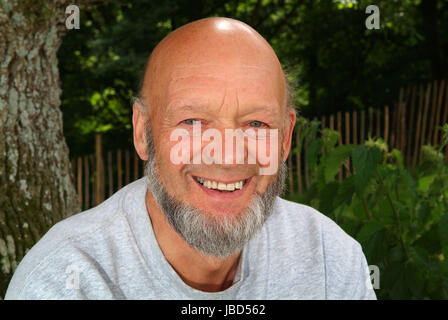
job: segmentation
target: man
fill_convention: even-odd
[[[140,157],[147,161],[145,178],[128,185],[99,206],[58,223],[36,244],[19,265],[7,291],[6,299],[376,299],[375,294],[370,284],[367,263],[360,245],[328,218],[310,207],[279,199],[284,186],[285,164],[290,148],[295,116],[282,68],[272,48],[257,32],[242,22],[225,18],[207,18],[181,27],[162,40],[153,51],[145,68],[140,93],[133,106],[134,145]]]

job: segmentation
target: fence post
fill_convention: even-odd
[[[392,124],[390,132],[390,148],[391,150],[395,147],[397,131],[398,124],[397,123],[397,104],[394,104],[394,106],[392,112],[391,124]]]
[[[75,160],[73,159],[71,160],[70,161],[70,175],[71,181],[75,181],[77,175],[76,170],[77,168],[75,164]]]
[[[432,138],[434,127],[435,118],[435,114],[437,106],[437,98],[438,86],[438,82],[436,79],[433,83],[433,92],[432,101],[431,114],[429,120],[429,128],[427,138],[427,142],[430,143],[432,142]]]
[[[400,96],[398,99],[398,103],[397,114],[396,123],[397,129],[395,133],[395,147],[400,150],[401,150],[401,137],[402,125],[401,121],[403,112],[404,96],[404,91],[403,87],[400,87]]]
[[[324,114],[322,117],[321,129],[323,133],[324,128],[326,128],[326,117]],[[325,146],[323,143],[322,150],[322,154],[325,154],[326,153]]]
[[[365,138],[365,112],[364,108],[361,112],[361,130],[360,134],[361,144],[364,144]]]
[[[347,110],[345,113],[345,143],[346,145],[350,144],[350,114]],[[346,175],[346,177],[350,176],[350,171],[351,163],[350,158],[348,158],[345,163],[346,171],[345,169]]]
[[[424,94],[424,89],[422,84],[420,84],[419,89],[419,104],[417,114],[417,123],[416,134],[414,144],[414,150],[412,163],[414,167],[416,165],[419,153],[419,148],[421,129],[421,120],[423,108]]]
[[[445,80],[442,80],[440,84],[437,107],[435,126],[434,137],[433,141],[433,145],[439,144],[438,137],[439,131],[437,127],[440,125],[440,116],[442,103],[445,85]]]
[[[90,185],[89,164],[88,158],[86,155],[84,158],[84,209],[86,209],[90,208],[90,196],[89,183]]]
[[[82,159],[83,158],[79,157],[77,159],[77,185],[78,201],[81,207],[82,207],[83,202],[82,189]]]
[[[380,109],[376,109],[376,138],[379,138],[381,136],[380,131],[381,125],[380,121],[381,123],[381,114]]]
[[[120,148],[118,151],[117,149],[117,190],[121,189],[123,184],[122,181],[122,152]]]
[[[409,132],[407,144],[406,155],[406,165],[410,165],[411,161],[412,141],[412,137],[416,138],[415,133],[413,136],[414,131],[415,111],[416,86],[413,86],[412,89],[411,107],[410,111],[409,124]]]
[[[445,103],[445,107],[442,119],[442,124],[443,124],[447,123],[448,119],[448,82],[447,80],[446,87]],[[448,151],[448,147],[447,145],[447,149]]]
[[[446,87],[447,85],[445,92],[446,92],[445,99],[445,108],[444,113],[442,119],[442,125],[446,123],[447,123],[448,119],[448,82],[447,80]],[[445,158],[448,162],[448,145],[446,145],[445,148]]]
[[[384,109],[384,139],[387,145],[389,146],[389,111],[389,107],[386,105]]]
[[[372,137],[373,125],[373,108],[371,107],[370,106],[368,110],[369,116],[369,123],[368,134],[368,138],[371,138]]]
[[[95,152],[96,150],[95,157],[96,170],[95,181],[95,204],[97,205],[103,202],[104,201],[103,184],[103,177],[104,175],[102,153],[102,135],[100,134],[96,134],[96,143]]]
[[[426,126],[430,99],[431,89],[431,83],[428,83],[425,98],[425,105],[422,123],[421,137],[421,141],[419,147],[419,162],[423,161],[422,160],[423,153],[422,152],[422,147],[425,143],[426,131]]]
[[[113,182],[112,157],[112,152],[110,151],[108,151],[107,155],[107,159],[108,165],[107,163],[108,170],[107,168],[108,174],[108,192],[109,198],[114,193]]]
[[[339,110],[337,113],[337,130],[339,134],[338,140],[338,144],[339,146],[342,145],[342,130],[341,126],[342,124],[341,113]],[[343,171],[342,166],[339,170],[339,174],[338,177],[339,181],[342,181],[343,175]]]
[[[408,103],[409,97],[409,86],[406,91],[406,98],[403,102],[401,106],[401,114],[400,123],[401,121],[400,128],[401,133],[400,138],[400,150],[402,151],[403,157],[405,156],[406,148],[407,148],[406,143],[406,111]]]

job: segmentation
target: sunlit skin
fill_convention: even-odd
[[[214,128],[222,132],[224,138],[224,129],[279,129],[278,147],[283,149],[283,159],[288,156],[295,117],[294,111],[286,108],[286,94],[284,76],[279,62],[273,50],[263,38],[246,24],[228,18],[208,18],[191,23],[173,32],[158,44],[150,57],[143,86],[143,99],[149,115],[156,152],[156,164],[160,179],[168,192],[180,201],[200,209],[208,214],[217,216],[242,214],[256,193],[263,194],[275,176],[258,175],[258,165],[227,164],[211,165],[173,164],[170,160],[170,151],[177,141],[169,141],[173,129],[182,128],[191,131],[193,121],[201,121],[202,130]],[[149,190],[145,201],[158,243],[166,259],[188,285],[202,291],[221,291],[231,286],[237,267],[240,251],[224,259],[206,257],[191,247],[170,226]],[[195,176],[228,183],[250,178],[244,189],[233,196],[224,196],[218,191],[208,192],[194,180]],[[134,145],[141,159],[147,160],[146,143],[144,139],[144,128],[147,115],[134,103],[133,111]]]

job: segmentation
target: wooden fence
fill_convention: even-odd
[[[396,148],[402,152],[404,162],[406,166],[413,166],[422,161],[422,146],[426,144],[440,145],[442,138],[441,131],[437,128],[448,122],[448,81],[442,80],[424,85],[407,87],[400,89],[398,102],[391,107],[387,106],[381,109],[374,110],[370,108],[366,111],[337,112],[336,115],[323,116],[319,119],[312,119],[321,121],[321,128],[329,128],[339,132],[339,140],[337,145],[348,144],[362,144],[370,137],[381,137],[388,145],[390,150]],[[301,193],[310,186],[310,172],[305,160],[308,147],[311,141],[306,141],[302,146],[301,154],[290,155],[288,160],[289,170],[288,185],[290,193]],[[338,179],[341,180],[352,172],[351,164],[348,160],[339,172]],[[297,146],[300,140],[301,131],[297,130],[293,145]],[[444,147],[445,157],[448,161],[448,146]]]
[[[143,176],[144,168],[144,163],[133,149],[108,151],[104,156],[102,148],[102,138],[101,134],[97,134],[95,144],[95,155],[80,157],[71,160],[73,172],[73,178],[77,187],[78,200],[83,210],[90,208],[99,204],[118,190],[133,181],[138,179]]]
[[[407,166],[414,166],[422,160],[422,145],[427,144],[437,145],[441,143],[442,136],[437,127],[447,123],[448,113],[448,81],[443,80],[418,86],[407,87],[400,90],[398,102],[394,105],[375,110],[371,109],[358,111],[342,112],[312,119],[321,121],[321,128],[329,128],[339,132],[339,138],[338,145],[347,144],[362,144],[369,137],[381,137],[389,146],[389,150],[395,148],[401,150],[404,157],[404,161]],[[79,202],[84,210],[97,205],[125,185],[143,176],[143,163],[133,149],[109,151],[103,155],[102,144],[102,136],[97,134],[95,144],[95,155],[81,157],[71,160],[73,171],[73,176],[77,189]],[[290,193],[301,193],[310,186],[310,172],[305,159],[310,141],[306,141],[303,145],[302,152],[298,154],[291,154],[288,159],[289,169],[288,185]],[[338,177],[340,180],[349,175],[352,169],[349,161],[340,170]],[[293,146],[297,146],[301,134],[300,130],[295,130]],[[444,151],[448,160],[448,145]]]

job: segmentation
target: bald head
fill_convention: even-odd
[[[178,78],[189,72],[208,77],[212,77],[218,73],[227,78],[231,77],[234,68],[243,68],[248,75],[264,69],[275,84],[274,90],[278,96],[280,104],[284,106],[291,103],[288,83],[276,54],[266,40],[252,28],[243,22],[227,18],[206,18],[185,25],[172,32],[159,43],[153,51],[147,63],[141,81],[139,95],[149,106],[159,106],[169,93],[170,82],[174,78]]]

